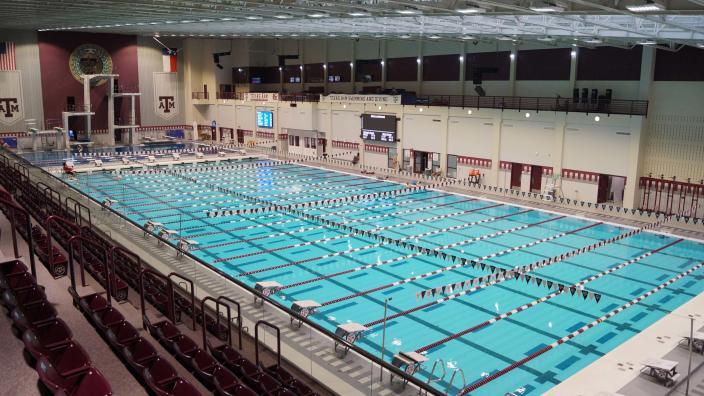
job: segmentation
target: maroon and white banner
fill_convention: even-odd
[[[178,74],[169,72],[153,72],[154,97],[153,100],[155,114],[162,119],[172,119],[180,113],[180,105],[178,102]]]
[[[359,143],[354,142],[340,141],[333,140],[331,144],[333,148],[339,148],[350,149],[359,150]]]
[[[389,147],[385,146],[375,145],[369,144],[365,144],[365,150],[366,152],[387,153],[389,152]]]
[[[492,160],[490,159],[480,158],[476,157],[458,156],[458,163],[464,165],[470,165],[478,167],[491,168],[492,164]]]
[[[10,70],[6,71],[0,71],[0,124],[8,125],[12,125],[24,119],[24,108],[21,76],[21,72],[17,70]]]
[[[566,179],[571,179],[587,181],[593,182],[597,182],[599,177],[598,173],[583,171],[568,169],[562,169],[562,177]]]

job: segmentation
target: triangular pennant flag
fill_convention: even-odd
[[[599,302],[602,296],[600,295],[602,294],[594,293],[594,297],[597,303]]]
[[[586,301],[588,294],[589,296],[589,292],[587,290],[582,290],[581,292],[584,300],[585,299]]]
[[[571,295],[574,295],[576,291],[576,287],[573,286],[569,288]]]

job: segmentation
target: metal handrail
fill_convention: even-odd
[[[146,317],[145,299],[144,288],[144,279],[146,274],[149,274],[165,281],[168,286],[172,292],[169,297],[169,313],[167,317],[175,326],[175,303],[173,294],[172,281],[166,276],[162,274],[147,268],[143,268],[140,273],[139,279],[140,291],[139,289],[140,297],[140,306],[141,310],[142,318]],[[143,327],[146,328],[146,324],[143,323]]]
[[[83,243],[87,243],[97,248],[103,252],[103,262],[105,267],[107,267],[107,262],[108,253],[106,247],[82,235],[75,235],[68,239],[69,267],[69,273],[71,284],[71,286],[75,291],[76,287],[74,267],[75,255],[74,251],[75,241],[80,241],[81,257],[79,263],[81,271],[81,277],[82,287],[86,287],[84,270],[85,264],[83,257]],[[111,286],[108,281],[106,289],[108,296],[107,300],[109,305],[111,305],[111,301],[110,297],[111,293]]]
[[[20,258],[18,247],[16,233],[17,235],[17,212],[23,215],[25,219],[25,224],[27,235],[27,241],[29,249],[30,265],[30,269],[33,277],[36,279],[36,268],[34,252],[34,244],[31,229],[31,218],[29,213],[23,208],[16,203],[8,199],[0,197],[0,204],[5,204],[8,209],[12,212],[10,219],[11,230],[13,245],[13,252],[16,258]]]
[[[168,277],[170,288],[172,296],[172,302],[174,313],[174,320],[175,318],[175,294],[173,285],[174,283],[171,278],[174,277],[178,278],[184,281],[190,285],[191,308],[192,324],[192,330],[195,331],[196,329],[195,303],[195,292],[194,285],[193,281],[175,272],[172,272],[166,276]]]
[[[457,373],[459,372],[461,375],[463,383],[462,387],[459,389],[464,389],[466,386],[466,379],[463,370],[460,368],[456,368],[453,372],[446,389],[446,394],[449,394],[449,392],[452,386],[452,384]]]
[[[117,274],[115,268],[115,251],[118,251],[123,254],[136,259],[141,272],[142,267],[141,258],[137,255],[121,246],[117,245],[112,245],[109,249],[108,253],[109,255],[109,262],[106,262],[104,266],[110,268],[112,272],[112,277],[106,278],[106,282],[112,286],[113,282],[116,289],[117,287]],[[111,299],[110,294],[108,294],[108,301]]]
[[[221,300],[233,304],[237,307],[237,318],[238,340],[238,346],[241,351],[243,347],[242,340],[242,326],[241,307],[239,303],[232,299],[226,296],[219,296],[216,300],[222,303]],[[231,345],[231,334],[228,330],[228,336],[230,347]],[[231,321],[231,318],[227,320]]]
[[[47,265],[51,266],[53,263],[54,256],[53,258],[52,233],[52,225],[55,223],[62,223],[74,229],[76,234],[80,234],[81,230],[79,226],[74,223],[67,220],[60,216],[56,215],[51,215],[46,218],[45,222],[44,227],[47,233]],[[28,231],[29,234],[31,234],[31,227]]]
[[[227,338],[228,345],[231,347],[231,310],[229,306],[210,296],[205,296],[201,301],[201,309],[202,321],[201,319],[203,349],[206,350],[208,349],[207,340],[207,329],[206,320],[205,305],[206,301],[210,301],[214,302],[216,306],[215,310],[216,322],[217,327],[219,330],[220,322],[220,306],[223,305],[226,307],[228,325]]]
[[[69,201],[73,202],[73,213],[75,217],[76,215],[76,220],[80,222],[78,226],[82,225],[83,216],[82,215],[82,211],[84,208],[87,212],[88,224],[89,229],[92,229],[92,218],[91,213],[89,208],[78,201],[72,198],[67,196],[64,200],[64,207],[67,213],[69,210]]]
[[[276,350],[277,358],[277,363],[276,367],[281,367],[281,352],[280,329],[276,326],[268,321],[262,320],[258,320],[255,325],[255,364],[260,367],[259,352],[259,325],[265,325],[275,330],[277,339],[277,352]]]

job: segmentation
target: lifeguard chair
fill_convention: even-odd
[[[481,174],[479,169],[470,169],[468,173],[468,179],[470,183],[474,183],[477,184],[479,183],[481,178]]]

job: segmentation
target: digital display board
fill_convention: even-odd
[[[397,123],[397,119],[395,115],[367,114],[361,114],[362,121],[361,138],[365,140],[370,140],[386,142],[396,142]]]
[[[257,127],[262,128],[273,128],[273,112],[271,111],[256,111],[256,123]]]

